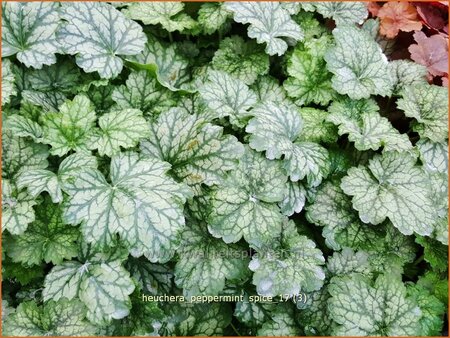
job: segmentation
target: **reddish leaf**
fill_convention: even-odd
[[[416,8],[411,4],[407,2],[389,2],[384,4],[382,8],[378,12],[378,16],[380,19],[380,33],[384,35],[388,38],[392,38],[396,37],[400,30],[408,32],[422,29],[422,24],[418,18]]]
[[[414,38],[417,44],[412,44],[408,49],[411,54],[411,59],[420,64],[426,66],[430,74],[437,76],[441,76],[448,73],[448,46],[447,39],[438,34],[427,37],[424,32],[419,31],[419,32],[414,33]]]
[[[377,2],[372,2],[372,1],[368,3],[368,7],[367,7],[369,12],[370,12],[373,17],[378,16],[378,13],[381,7]]]
[[[448,8],[446,7],[443,8],[441,4],[425,3],[417,3],[416,6],[417,11],[420,17],[426,26],[437,31],[444,30],[448,24]]]

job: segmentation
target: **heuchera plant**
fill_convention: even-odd
[[[199,3],[163,2],[3,2],[2,11],[2,303],[3,334],[21,336],[96,335],[111,336],[150,335],[196,335],[435,336],[443,333],[448,298],[448,180],[448,91],[443,85],[448,75],[448,45],[440,40],[448,31],[447,24],[438,24],[427,4],[340,2],[217,2]],[[238,301],[190,302],[197,296],[240,296]],[[150,296],[177,296],[177,302],[162,301],[147,301]],[[411,46],[398,47],[408,36]]]

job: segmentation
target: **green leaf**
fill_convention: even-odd
[[[145,158],[140,158],[138,154],[129,152],[120,154],[112,157],[110,171],[110,184],[99,170],[87,169],[79,174],[72,185],[65,190],[70,196],[64,216],[66,221],[71,224],[78,224],[82,222],[82,232],[86,241],[98,247],[103,247],[111,246],[117,233],[127,243],[133,256],[139,256],[144,254],[152,261],[166,261],[170,259],[178,242],[179,232],[184,225],[183,211],[182,207],[186,199],[190,194],[186,187],[175,182],[166,175],[171,165],[155,159]]]
[[[432,267],[434,271],[441,271],[445,272],[448,268],[448,242],[444,243],[440,243],[434,239],[426,237],[417,236],[415,240],[417,243],[424,247],[424,257],[425,261],[429,263]]]
[[[253,327],[259,326],[268,320],[269,315],[269,311],[273,306],[273,304],[261,302],[250,302],[249,295],[256,296],[256,293],[243,292],[243,301],[236,302],[236,306],[234,311],[234,315],[240,322],[244,323],[248,326]]]
[[[123,85],[115,87],[112,93],[112,98],[121,109],[133,108],[141,110],[146,116],[151,116],[162,112],[175,105],[176,99],[169,90],[159,85],[157,81],[147,70],[132,71],[131,73],[126,81],[126,85]]]
[[[14,115],[7,116],[5,120],[3,126],[3,130],[9,132],[16,137],[31,137],[34,141],[38,142],[42,135],[42,129],[40,125],[32,120],[26,117],[16,114],[12,114]]]
[[[55,53],[60,52],[60,47],[56,39],[55,33],[59,25],[59,4],[55,2],[43,3],[32,3],[8,2],[2,4],[2,57],[16,55],[17,59],[27,67],[31,67],[39,69],[44,65],[50,65],[56,62],[56,58]]]
[[[60,108],[60,113],[49,113],[43,116],[43,142],[51,145],[50,153],[54,155],[61,156],[71,151],[88,152],[89,141],[93,134],[97,117],[92,104],[88,98],[84,95],[78,95],[71,101],[66,101]]]
[[[426,139],[420,139],[416,145],[420,154],[420,158],[423,164],[425,170],[431,173],[437,172],[446,174],[448,171],[448,142],[434,142],[430,140]]]
[[[270,319],[262,324],[262,326],[258,329],[257,334],[259,336],[273,336],[277,337],[286,336],[299,336],[300,331],[294,319],[294,313],[291,304],[283,304],[276,307],[274,311],[272,311],[270,315]]]
[[[12,70],[12,62],[8,59],[2,59],[2,75],[1,98],[2,100],[1,105],[8,104],[10,101],[11,96],[15,96],[17,93],[15,82],[15,76]]]
[[[408,287],[408,295],[414,299],[420,307],[422,314],[420,321],[422,331],[419,335],[426,336],[437,336],[441,335],[443,327],[444,322],[443,317],[446,311],[444,304],[442,303],[425,288],[417,285]]]
[[[162,322],[162,326],[158,333],[162,336],[220,336],[224,334],[224,329],[231,323],[231,311],[229,305],[224,303],[199,304],[179,303],[174,304],[167,304],[164,310],[166,315]]]
[[[58,38],[65,52],[76,56],[77,65],[82,68],[85,72],[98,72],[101,78],[115,78],[122,70],[123,66],[123,62],[119,55],[127,56],[139,54],[143,50],[146,39],[141,26],[135,22],[126,18],[123,14],[107,3],[95,2],[72,2],[70,3],[62,3],[60,11],[62,18],[68,22],[58,30]]]
[[[404,88],[401,92],[402,97],[397,100],[397,107],[405,112],[405,116],[414,118],[413,126],[413,130],[419,133],[421,137],[428,138],[435,142],[441,142],[448,138],[448,93],[446,88],[424,83],[424,84],[408,86]]]
[[[2,179],[2,233],[6,228],[11,234],[18,235],[23,234],[27,228],[29,223],[33,222],[35,219],[35,213],[33,208],[37,203],[37,201],[23,190],[18,190],[16,186],[7,179]]]
[[[61,264],[54,267],[46,276],[44,286],[43,295],[44,301],[54,300],[56,301],[66,298],[71,300],[77,297],[87,306],[87,318],[92,322],[105,325],[113,319],[121,319],[128,315],[131,304],[129,296],[133,291],[135,287],[129,273],[123,267],[120,260],[104,259],[100,256],[90,256],[85,262],[81,263],[77,261],[66,261]]]
[[[326,18],[332,18],[335,22],[337,27],[345,25],[358,24],[362,24],[367,17],[369,13],[368,12],[366,3],[362,2],[314,2],[314,4],[316,11]]]
[[[151,263],[146,259],[142,257],[140,258],[135,258],[130,256],[125,264],[125,268],[129,271],[131,276],[135,281],[140,290],[152,295],[170,294],[173,286],[173,273],[171,269],[164,265]]]
[[[136,146],[140,140],[148,136],[150,132],[148,125],[140,110],[128,108],[128,109],[116,110],[101,116],[98,121],[99,129],[92,137],[88,146],[89,149],[98,149],[99,155],[102,156],[106,155],[110,157],[117,154],[121,151],[121,148],[130,148]]]
[[[366,225],[361,222],[358,217],[358,213],[351,207],[351,200],[341,189],[338,182],[334,181],[327,181],[321,185],[315,195],[313,203],[306,207],[306,216],[308,221],[323,227],[322,235],[325,239],[326,245],[335,250],[339,250],[344,246],[358,247],[362,244],[373,241],[378,237],[371,224]]]
[[[420,64],[407,60],[394,60],[390,62],[391,70],[395,80],[394,93],[397,93],[404,88],[408,86],[417,84],[426,83],[427,81],[426,79],[427,71],[426,67]]]
[[[389,96],[392,92],[394,82],[391,73],[390,67],[386,57],[382,52],[378,44],[372,39],[368,33],[358,28],[349,26],[342,26],[333,30],[333,35],[335,39],[335,46],[329,49],[325,54],[325,58],[328,70],[334,74],[332,81],[332,86],[338,93],[346,95],[353,99],[369,98],[372,95]]]
[[[229,26],[229,20],[232,16],[230,12],[226,10],[224,4],[218,2],[216,3],[203,3],[198,11],[198,17],[197,19],[199,24],[202,28],[203,33],[208,35],[212,34],[217,31],[225,31]]]
[[[337,141],[338,137],[337,131],[335,126],[327,120],[329,115],[329,113],[323,110],[312,108],[305,107],[300,109],[300,114],[302,118],[303,122],[303,126],[301,135],[299,136],[299,140],[320,143],[320,142],[329,143],[334,143]]]
[[[282,213],[287,216],[291,216],[295,213],[300,213],[303,208],[305,204],[307,192],[302,184],[297,182],[287,181],[287,191],[283,200],[278,203]]]
[[[128,18],[141,21],[146,25],[152,25],[161,24],[162,27],[169,32],[179,31],[182,32],[190,29],[194,27],[196,23],[190,16],[185,13],[181,13],[184,8],[184,3],[180,2],[135,2],[127,5],[127,8],[122,11]]]
[[[270,76],[260,76],[250,88],[254,91],[257,96],[257,102],[269,102],[284,103],[289,102],[284,88],[279,85],[278,80]]]
[[[409,235],[414,232],[420,235],[430,235],[432,231],[431,225],[436,221],[435,208],[431,198],[430,181],[426,174],[420,167],[415,165],[417,159],[408,153],[389,152],[374,157],[369,163],[368,167],[359,166],[350,169],[346,177],[342,179],[341,187],[347,195],[353,196],[352,201],[353,207],[357,210],[362,221],[367,223],[378,224],[389,218],[395,226],[405,235]]]
[[[211,212],[208,223],[211,234],[216,237],[220,237],[227,243],[233,243],[239,241],[242,237],[254,246],[258,246],[280,233],[283,220],[284,219],[279,208],[275,203],[283,200],[285,193],[285,183],[287,178],[282,172],[279,162],[270,161],[246,147],[246,151],[235,171],[230,172],[224,183],[211,192],[210,203]]]
[[[54,204],[47,198],[36,211],[36,219],[28,227],[26,232],[19,236],[12,236],[7,243],[7,254],[12,258],[14,262],[20,262],[29,265],[35,265],[40,264],[43,260],[47,263],[51,262],[54,264],[61,264],[64,259],[69,259],[77,255],[77,247],[75,243],[79,234],[78,229],[65,225],[62,219],[62,210],[59,206]]]
[[[426,289],[433,295],[437,297],[445,306],[447,309],[448,299],[448,285],[447,274],[439,274],[435,272],[431,271],[427,271],[424,275],[419,277],[417,284],[418,287],[422,287]]]
[[[27,187],[30,195],[34,198],[39,195],[43,191],[47,191],[51,197],[54,203],[59,203],[63,201],[62,189],[73,181],[74,177],[82,170],[89,168],[97,169],[97,162],[95,157],[82,153],[75,153],[65,158],[61,163],[57,174],[47,169],[32,169],[22,172],[19,176],[17,180],[18,187],[21,188]]]
[[[355,101],[345,97],[343,101],[334,101],[329,108],[330,115],[328,116],[327,121],[331,122],[338,126],[339,135],[348,134],[348,139],[355,144],[355,148],[361,151],[372,149],[377,150],[382,146],[384,151],[406,151],[412,149],[412,145],[407,134],[400,134],[391,124],[387,118],[380,116],[377,105],[372,99]]]
[[[105,328],[106,332],[100,334],[104,334],[110,336],[153,336],[157,335],[157,330],[161,325],[161,320],[164,314],[156,302],[143,302],[140,296],[139,290],[136,290],[132,295],[132,307],[128,316],[120,320],[114,321]]]
[[[239,36],[232,36],[221,41],[219,48],[215,53],[211,63],[214,69],[225,72],[244,82],[245,84],[250,85],[255,82],[258,76],[267,74],[269,70],[269,56],[264,53],[264,49],[253,41],[246,42]]]
[[[202,295],[217,295],[225,288],[225,281],[241,280],[246,276],[248,262],[249,260],[243,247],[236,245],[227,245],[222,240],[212,238],[208,232],[205,224],[194,224],[194,219],[189,226],[181,234],[182,240],[178,251],[179,259],[175,266],[175,283],[181,288],[183,288],[183,292],[186,297]]]
[[[25,102],[28,102],[36,106],[42,107],[45,112],[57,112],[59,107],[65,102],[67,98],[65,94],[57,91],[49,92],[42,92],[31,90],[25,90],[21,93]]]
[[[400,278],[388,274],[379,276],[373,285],[370,280],[360,275],[357,274],[333,279],[328,289],[331,296],[328,305],[331,317],[339,325],[334,328],[332,334],[336,335],[359,336],[395,336],[420,335],[420,325],[421,311],[414,299],[407,296],[406,289]]]
[[[321,38],[312,40],[305,42],[305,46],[296,48],[288,61],[287,70],[289,77],[283,84],[289,96],[295,98],[299,105],[314,103],[322,105],[326,105],[332,100],[335,93],[332,87],[331,82],[332,74],[327,70],[324,58],[324,54],[331,40],[328,36],[322,36]]]
[[[318,290],[322,287],[325,274],[321,266],[325,261],[321,251],[317,249],[315,243],[305,236],[299,235],[293,221],[285,221],[281,233],[277,235],[273,242],[259,250],[252,258],[248,268],[254,272],[252,282],[257,288],[258,295],[270,296],[274,297],[281,294],[292,296],[297,295],[301,292],[309,292]]]
[[[327,267],[328,271],[334,276],[344,276],[348,275],[352,273],[357,273],[366,274],[370,272],[370,268],[368,259],[369,255],[363,251],[354,251],[349,248],[343,248],[342,252],[335,252],[332,256],[328,258]]]
[[[8,336],[90,336],[96,334],[97,329],[85,319],[85,308],[79,301],[75,300],[70,301],[66,300],[62,300],[55,302],[53,300],[43,305],[39,306],[33,301],[21,303],[13,314],[6,319],[4,326],[4,334]]]
[[[80,80],[80,72],[74,63],[64,60],[50,66],[45,66],[41,69],[31,71],[28,78],[31,86],[35,91],[44,92],[51,92],[72,93],[75,86],[77,86]]]
[[[284,10],[278,2],[261,2],[257,3],[249,2],[229,2],[225,4],[226,9],[233,12],[235,21],[244,24],[250,24],[247,31],[250,38],[255,38],[258,43],[266,43],[266,53],[270,55],[283,55],[286,51],[289,45],[282,38],[288,38],[299,41],[303,39],[303,33],[298,25],[291,19],[288,11]]]
[[[150,124],[150,138],[141,142],[142,153],[168,162],[172,165],[172,171],[176,178],[190,185],[198,185],[202,183],[209,185],[217,184],[221,182],[228,171],[236,168],[238,159],[244,152],[243,147],[233,135],[223,135],[223,129],[206,122],[204,118],[190,114],[184,110],[177,108],[173,108],[161,114],[156,122]]]
[[[300,310],[297,314],[299,323],[302,323],[305,335],[312,336],[330,336],[330,329],[333,323],[327,307],[330,296],[327,290],[327,286],[324,286],[318,291],[307,294],[306,301],[305,303],[297,302],[297,306]]]
[[[284,154],[283,165],[292,181],[297,181],[307,176],[309,181],[314,182],[316,186],[327,174],[328,164],[327,166],[328,155],[327,151],[318,144],[311,142],[299,141],[303,125],[302,119],[300,113],[294,108],[290,106],[271,103],[259,104],[250,113],[255,116],[247,125],[246,131],[251,134],[249,141],[249,146],[257,151],[266,151],[266,157],[271,160],[280,158]]]
[[[17,181],[17,185],[18,189],[28,188],[28,192],[32,198],[35,198],[44,191],[48,192],[51,198],[54,203],[58,203],[62,202],[63,198],[62,192],[59,184],[58,177],[55,173],[45,169],[32,169],[24,172],[18,177]]]
[[[15,179],[22,172],[33,169],[39,169],[46,168],[48,165],[47,156],[48,158],[48,150],[47,146],[33,143],[21,137],[14,137],[11,131],[4,131],[2,134],[2,178]]]
[[[215,113],[215,117],[222,117],[229,116],[232,124],[242,128],[245,124],[242,122],[251,115],[248,111],[250,108],[256,104],[257,98],[255,94],[248,87],[244,82],[222,71],[208,71],[208,79],[206,83],[198,89],[202,99],[210,110]]]
[[[190,77],[189,64],[187,60],[177,52],[175,45],[164,45],[155,38],[151,36],[148,36],[148,41],[145,45],[144,49],[140,54],[127,58],[131,62],[131,66],[140,70],[145,70],[155,75],[160,84],[172,91],[192,92],[189,85]]]

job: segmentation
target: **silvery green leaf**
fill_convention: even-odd
[[[253,255],[249,267],[254,273],[252,282],[256,287],[259,295],[270,296],[274,297],[281,294],[288,296],[298,295],[301,292],[310,292],[318,290],[322,287],[325,276],[322,266],[325,262],[322,252],[317,248],[314,242],[310,240],[305,236],[299,235],[293,221],[284,221],[281,233],[276,235],[272,243],[259,249],[257,254]]]
[[[411,298],[407,296],[406,289],[399,277],[387,274],[379,276],[373,285],[369,279],[357,274],[349,276],[334,278],[328,288],[331,297],[328,303],[331,317],[338,324],[333,330],[333,335],[366,336],[382,335],[391,336],[404,336],[420,334],[419,320],[421,316],[421,311],[416,302]]]
[[[288,186],[286,195],[282,201],[278,203],[282,213],[287,216],[291,216],[295,213],[300,213],[303,208],[305,204],[306,198],[306,191],[304,187],[301,183],[297,182],[288,181],[286,186]]]
[[[33,169],[22,172],[17,179],[17,185],[20,190],[27,187],[29,195],[33,198],[35,198],[44,191],[48,192],[52,199],[53,203],[58,203],[62,202],[63,198],[62,191],[61,191],[57,175],[54,173],[46,169]]]
[[[135,258],[130,256],[125,264],[125,268],[129,271],[131,276],[137,283],[139,289],[149,294],[153,295],[170,294],[173,286],[173,271],[169,267],[164,265],[151,263],[145,257]]]
[[[193,28],[196,23],[190,16],[182,12],[184,8],[184,3],[180,2],[169,2],[162,1],[158,2],[137,2],[128,4],[126,9],[121,10],[128,18],[141,21],[146,25],[153,25],[160,24],[166,30],[170,32],[179,31],[181,32]]]
[[[59,107],[65,102],[67,98],[65,94],[57,91],[47,92],[42,92],[31,90],[25,90],[21,93],[24,100],[36,106],[39,106],[43,108],[44,112],[57,112]]]
[[[289,102],[285,91],[283,87],[279,85],[278,80],[272,77],[268,76],[260,76],[250,88],[254,91],[257,96],[257,102],[267,102],[269,101],[279,103],[284,103]]]
[[[192,92],[189,83],[191,79],[188,60],[187,60],[177,52],[175,45],[164,45],[155,38],[149,35],[143,51],[139,54],[128,58],[136,68],[149,71],[156,76],[157,79],[160,84],[172,91],[183,91]]]
[[[100,324],[106,324],[113,319],[120,319],[128,315],[131,304],[129,296],[133,291],[135,287],[128,271],[123,268],[120,261],[89,262],[89,260],[83,263],[76,261],[66,261],[59,265],[57,265],[46,275],[44,284],[43,297],[44,301],[53,300],[57,301],[66,298],[70,300],[78,297],[87,309],[87,318],[92,322]]]
[[[10,97],[16,95],[17,91],[15,83],[15,76],[12,70],[12,62],[8,59],[2,59],[2,75],[1,96],[2,100],[1,105],[8,104],[10,101]]]
[[[380,47],[367,32],[358,28],[349,26],[342,26],[333,30],[333,35],[335,39],[335,46],[329,49],[325,54],[325,58],[328,70],[334,74],[332,81],[332,86],[338,93],[347,95],[354,99],[369,98],[370,95],[374,95],[389,96],[392,92],[394,82],[387,58],[382,52]]]
[[[246,42],[239,36],[232,36],[221,41],[219,48],[215,53],[212,62],[212,66],[217,70],[223,71],[241,80],[248,85],[254,83],[258,76],[267,74],[269,70],[269,56],[265,54],[262,46],[258,45],[253,41]]]
[[[116,110],[101,116],[98,120],[99,129],[92,137],[88,146],[89,149],[98,149],[99,155],[102,156],[106,155],[110,157],[120,152],[122,148],[128,148],[136,146],[140,140],[148,136],[150,132],[148,124],[146,120],[142,115],[140,110],[128,108],[129,109]]]
[[[173,108],[161,114],[158,119],[150,124],[150,135],[148,139],[141,142],[141,149],[143,153],[170,163],[172,167],[173,174],[179,179],[192,186],[202,184],[211,185],[220,183],[227,172],[235,168],[238,160],[244,152],[242,144],[232,135],[223,135],[223,128],[209,123],[203,118],[196,115],[192,115],[184,110],[177,108]]]
[[[56,58],[55,53],[60,50],[55,34],[60,22],[59,11],[59,3],[55,2],[6,2],[2,4],[2,57],[16,55],[17,59],[26,66],[40,69],[44,65],[50,65],[56,62]]]
[[[382,146],[384,151],[406,151],[412,149],[412,145],[407,134],[400,134],[391,124],[388,119],[380,115],[375,102],[371,100],[362,100],[357,103],[346,97],[343,102],[336,101],[332,103],[329,109],[330,114],[326,120],[338,126],[339,135],[348,134],[349,141],[354,142],[356,149],[363,151],[371,149],[376,151]],[[365,110],[368,106],[369,110]]]
[[[58,171],[58,178],[62,189],[65,190],[66,187],[74,183],[75,180],[81,171],[88,169],[97,169],[97,158],[89,154],[81,153],[75,153],[68,156],[60,163]]]
[[[86,310],[82,303],[77,300],[70,301],[66,300],[55,301],[51,300],[43,305],[38,306],[35,301],[30,301],[21,303],[13,314],[7,318],[3,328],[5,335],[10,336],[91,336],[97,334],[97,328],[86,320],[85,315]]]
[[[448,138],[448,92],[446,88],[425,83],[423,84],[418,84],[405,87],[401,92],[402,97],[397,100],[397,107],[403,111],[407,117],[411,117],[415,119],[413,123],[413,130],[419,133],[420,137],[428,138],[435,142],[441,142]]]
[[[244,24],[251,24],[248,28],[248,37],[256,39],[258,43],[266,43],[266,53],[270,55],[283,55],[286,51],[289,45],[282,38],[290,38],[296,41],[303,40],[303,33],[300,28],[291,18],[288,12],[277,2],[229,2],[225,4],[226,9],[233,12],[235,21]]]
[[[327,267],[328,271],[334,276],[344,276],[348,275],[352,273],[357,273],[366,274],[370,272],[370,268],[368,259],[369,255],[363,251],[354,251],[349,248],[343,248],[343,250],[339,252],[336,251],[332,256],[328,258]]]
[[[367,8],[367,4],[363,2],[314,2],[314,5],[318,13],[327,18],[332,18],[335,22],[338,27],[344,25],[358,24],[362,24],[367,17],[369,13]]]
[[[75,242],[79,235],[79,231],[74,227],[67,226],[62,220],[62,210],[59,205],[53,204],[47,197],[37,210],[36,208],[36,218],[29,226],[26,232],[18,236],[11,236],[7,248],[8,255],[16,262],[20,262],[29,265],[37,265],[44,261],[47,263],[51,262],[54,264],[61,264],[64,259],[69,259],[77,255],[77,246]]]
[[[307,336],[330,336],[330,329],[333,323],[327,307],[329,296],[327,289],[327,284],[318,291],[307,294],[306,303],[298,302],[296,304],[299,309],[298,314],[298,320],[300,323],[304,323],[304,331]]]
[[[394,92],[396,93],[407,86],[418,84],[426,82],[427,71],[426,67],[420,64],[407,60],[394,60],[390,62],[391,69],[394,79]]]
[[[16,114],[7,117],[3,125],[3,130],[8,131],[16,137],[30,137],[37,142],[41,138],[42,134],[42,129],[40,125],[34,121],[26,117]]]
[[[318,39],[310,40],[302,47],[297,47],[291,55],[288,61],[287,70],[289,77],[283,84],[289,96],[296,99],[297,103],[300,105],[314,103],[322,105],[327,105],[330,100],[332,100],[335,93],[332,87],[331,82],[332,74],[327,70],[324,58],[324,54],[331,40],[328,36],[323,36]]]
[[[120,108],[133,108],[141,110],[146,115],[151,116],[162,112],[175,105],[176,99],[169,90],[159,85],[157,81],[147,70],[132,71],[131,73],[126,81],[126,85],[123,85],[115,87],[112,93],[112,100],[114,100]]]
[[[95,129],[95,124],[97,117],[92,104],[88,98],[81,94],[76,96],[73,100],[67,101],[61,105],[58,113],[49,113],[43,116],[43,135],[42,142],[51,145],[50,152],[54,155],[62,156],[72,150],[83,152],[88,152],[89,141]]]
[[[362,221],[366,223],[379,224],[387,218],[405,235],[409,235],[414,232],[420,235],[430,235],[433,230],[431,226],[436,220],[436,212],[434,204],[431,198],[430,180],[422,168],[416,165],[416,158],[408,153],[387,152],[382,155],[377,155],[370,161],[367,167],[360,166],[351,168],[342,180],[341,187],[347,195],[353,196],[352,201],[353,207],[357,210]]]
[[[2,178],[15,179],[21,172],[33,169],[42,169],[48,166],[47,158],[49,154],[48,151],[48,147],[44,145],[34,143],[22,137],[14,137],[11,131],[5,129],[2,134]]]
[[[282,224],[284,218],[279,208],[275,203],[283,200],[286,189],[285,185],[287,177],[283,174],[279,162],[267,160],[261,155],[246,147],[245,155],[240,159],[239,166],[227,176],[223,184],[214,189],[210,196],[210,204],[211,212],[208,223],[210,233],[215,237],[220,237],[227,243],[234,243],[244,237],[246,241],[253,245],[258,246],[268,241],[280,232]]]
[[[273,309],[273,304],[261,302],[250,302],[249,296],[254,294],[249,294],[248,292],[244,292],[243,297],[243,301],[236,302],[236,306],[234,312],[234,316],[241,322],[251,327],[261,326],[268,318],[269,312],[272,307]]]
[[[418,285],[411,285],[407,288],[408,290],[408,295],[414,299],[419,306],[422,313],[422,316],[420,320],[421,330],[422,328],[420,335],[425,336],[432,336],[439,335],[442,331],[444,322],[443,317],[446,311],[446,308],[442,302],[435,296],[430,293],[430,291],[423,287]]]
[[[65,52],[76,56],[77,65],[87,72],[98,72],[101,78],[114,78],[122,71],[123,62],[120,56],[127,56],[139,54],[144,48],[146,38],[141,26],[135,22],[126,18],[122,13],[107,3],[97,2],[68,2],[61,4],[61,17],[67,21],[58,31],[58,38]]]
[[[297,2],[281,2],[281,7],[285,10],[290,14],[292,15],[297,14],[302,10],[302,5],[304,4]]]
[[[314,197],[314,201],[306,207],[306,219],[310,222],[324,227],[322,231],[322,235],[325,239],[326,246],[339,251],[344,244],[358,247],[361,242],[367,241],[367,239],[373,240],[376,235],[372,230],[373,226],[362,224],[358,217],[357,213],[351,206],[351,200],[349,196],[345,195],[337,182],[333,181],[327,181],[320,186]]]
[[[93,244],[97,247],[103,247],[111,246],[115,237],[119,234],[122,240],[129,245],[132,256],[139,256],[144,254],[152,261],[167,261],[173,255],[173,251],[178,243],[179,232],[184,225],[183,204],[190,193],[184,185],[177,183],[166,175],[171,165],[156,159],[141,158],[135,153],[130,152],[111,157],[110,184],[100,171],[91,169],[83,171],[77,176],[73,184],[65,189],[70,196],[64,216],[66,221],[71,224],[77,224],[82,222],[82,232],[86,241]]]
[[[419,151],[422,162],[425,170],[432,173],[436,172],[443,173],[448,173],[448,142],[433,142],[427,139],[420,139],[416,145]]]
[[[35,91],[44,92],[50,92],[54,91],[64,93],[71,93],[78,84],[80,80],[80,74],[79,70],[74,63],[65,60],[50,66],[45,66],[41,69],[31,71],[28,77],[31,86]]]
[[[257,336],[272,336],[276,337],[289,336],[299,336],[300,331],[295,321],[294,316],[294,312],[291,304],[287,303],[285,304],[281,304],[276,307],[275,310],[270,313],[270,319],[264,322],[257,332]]]
[[[329,115],[329,113],[323,110],[312,108],[305,107],[300,109],[300,114],[303,121],[303,125],[302,132],[300,135],[299,140],[320,143],[320,142],[329,143],[334,143],[338,140],[338,135],[336,127],[331,123],[327,120]]]
[[[162,326],[159,332],[162,336],[220,336],[224,334],[224,330],[231,323],[231,312],[229,304],[224,303],[198,304],[193,304],[179,303],[177,304],[168,304],[164,310],[166,315],[162,322]]]
[[[212,239],[205,224],[191,224],[181,234],[182,239],[178,251],[179,255],[179,259],[175,266],[175,283],[181,288],[183,288],[183,294],[187,297],[201,295],[217,295],[222,292],[225,286],[225,281],[236,280],[242,280],[246,275],[249,260],[246,254],[245,248],[235,244],[230,245],[225,243],[220,239]]]
[[[226,10],[224,4],[219,2],[214,3],[203,3],[198,11],[198,22],[201,27],[204,34],[211,34],[217,31],[221,31],[226,30],[229,26],[229,20],[232,16],[230,12]]]
[[[12,234],[17,235],[23,234],[27,228],[29,223],[33,222],[35,219],[35,214],[33,206],[37,204],[37,201],[24,191],[19,191],[16,186],[6,179],[2,179],[2,231],[7,230]]]
[[[245,130],[251,134],[248,145],[257,151],[266,151],[266,157],[269,159],[279,159],[284,154],[283,166],[286,170],[291,180],[295,182],[307,176],[309,180],[318,184],[327,173],[328,167],[328,154],[326,150],[318,144],[311,142],[298,141],[303,126],[301,115],[294,107],[285,105],[276,104],[269,102],[257,106],[250,112],[255,117],[250,120]]]
[[[248,87],[244,82],[231,76],[225,72],[221,71],[210,71],[208,74],[208,79],[206,83],[198,89],[201,97],[211,111],[215,112],[217,117],[222,117],[229,116],[232,124],[242,127],[244,125],[242,121],[243,120],[251,115],[248,111],[256,103],[257,99],[256,95]]]

